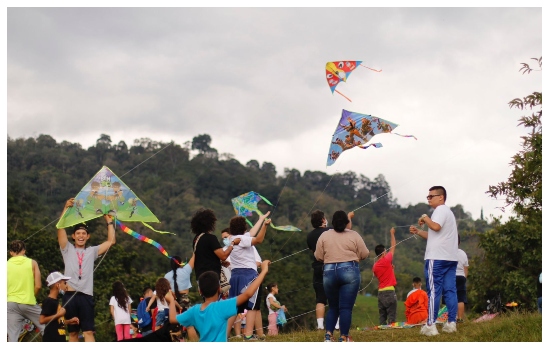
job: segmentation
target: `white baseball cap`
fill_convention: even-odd
[[[57,271],[54,272],[53,272],[48,276],[46,280],[47,284],[48,287],[62,280],[68,280],[71,278],[66,276]]]

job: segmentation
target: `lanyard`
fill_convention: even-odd
[[[79,264],[79,274],[78,279],[81,280],[82,272],[82,264],[84,256],[84,251],[80,254],[78,251],[76,252]]]

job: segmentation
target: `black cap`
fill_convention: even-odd
[[[87,224],[84,222],[80,223],[79,223],[73,226],[73,235],[77,230],[81,229],[85,230],[89,235],[89,230]]]

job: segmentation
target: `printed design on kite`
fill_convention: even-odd
[[[360,65],[370,70],[377,72],[381,72],[381,70],[376,70],[366,66],[362,65],[362,61],[335,61],[331,62],[327,62],[325,66],[325,77],[330,88],[332,93],[336,92],[351,102],[351,100],[336,89],[337,85],[341,82],[346,82],[350,74],[354,70]]]
[[[332,165],[344,151],[357,147],[364,149],[371,147],[379,148],[383,146],[381,143],[366,144],[375,136],[382,133],[390,133],[399,125],[389,121],[369,115],[343,110],[342,114],[330,144],[327,162],[327,166]],[[394,134],[406,137],[415,137],[411,135],[404,135]]]
[[[75,198],[73,207],[70,207],[61,218],[56,226],[62,228],[72,226],[78,223],[85,222],[106,214],[114,216],[121,221],[159,222],[158,218],[154,215],[122,180],[107,167],[104,165],[80,191]]]
[[[271,202],[264,197],[253,191],[251,191],[231,199],[232,204],[236,215],[245,217],[248,224],[252,227],[254,226],[248,219],[249,216],[253,216],[253,213],[257,213],[259,215],[264,215],[258,208],[257,204],[262,200],[268,204],[268,205],[273,206]],[[290,225],[280,226],[275,226],[272,222],[270,225],[273,229],[281,231],[302,231],[298,228]]]

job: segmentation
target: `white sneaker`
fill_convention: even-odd
[[[447,322],[443,325],[442,330],[444,332],[449,333],[456,332],[457,330],[456,323],[454,322]]]
[[[430,336],[434,336],[439,334],[438,330],[437,332],[436,324],[435,323],[430,326],[426,325],[425,325],[422,327],[420,333],[423,335]]]

